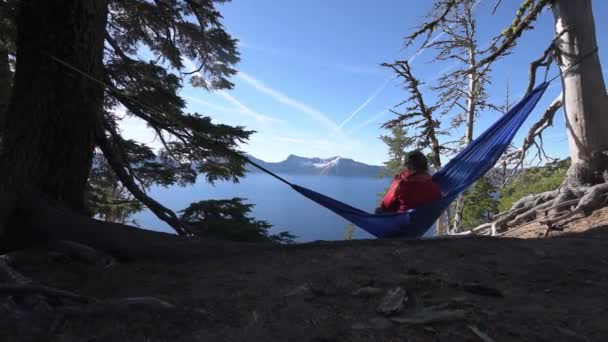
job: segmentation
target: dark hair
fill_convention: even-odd
[[[405,166],[409,169],[415,172],[419,172],[428,171],[428,163],[427,159],[423,153],[417,150],[416,150],[407,154],[405,158]]]

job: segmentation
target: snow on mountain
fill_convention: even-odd
[[[343,158],[338,156],[324,159],[320,158],[309,158],[291,155],[286,160],[279,162],[266,162],[256,158],[250,157],[255,162],[273,172],[291,174],[324,175],[358,177],[376,177],[383,168],[380,166],[368,165],[351,159]],[[251,172],[260,172],[260,170],[248,164],[247,169]]]

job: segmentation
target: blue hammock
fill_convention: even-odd
[[[250,163],[291,186],[294,190],[349,221],[373,235],[380,238],[397,237],[421,237],[427,232],[453,200],[493,167],[508,146],[523,123],[532,111],[546,90],[549,82],[544,82],[526,96],[515,106],[457,155],[446,165],[433,175],[433,179],[440,187],[442,194],[441,199],[424,207],[413,209],[403,213],[371,214],[306,188],[291,183],[271,172],[250,161]]]

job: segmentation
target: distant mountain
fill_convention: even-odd
[[[376,177],[384,167],[369,165],[349,159],[336,156],[331,158],[324,159],[320,158],[307,158],[293,155],[289,155],[286,160],[279,162],[266,162],[251,156],[249,156],[252,160],[267,169],[275,173],[313,175],[325,175],[351,177]],[[261,172],[259,169],[247,163],[248,172]]]

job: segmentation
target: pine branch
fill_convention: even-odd
[[[435,6],[435,10],[440,11],[440,14],[430,21],[424,24],[417,30],[413,33],[406,37],[405,42],[406,47],[410,46],[416,39],[422,35],[426,34],[425,40],[421,46],[421,49],[426,47],[427,43],[431,40],[431,36],[438,26],[446,21],[448,16],[453,8],[460,3],[461,0],[440,0]]]

